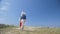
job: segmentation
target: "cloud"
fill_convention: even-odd
[[[4,2],[6,1],[8,0],[6,0],[4,1],[2,1],[0,5],[1,5],[0,8],[0,14],[3,15],[7,15],[7,13],[9,9],[9,4],[10,6],[9,2]]]
[[[1,18],[0,18],[0,21],[3,21],[7,19],[6,17],[8,13],[7,11],[9,10],[9,5],[10,5],[9,2],[4,2],[8,0],[2,0],[1,4],[0,4],[0,16]],[[4,17],[3,16],[4,16]],[[3,17],[3,18],[2,18]]]
[[[4,4],[9,5],[11,5],[7,2]]]
[[[0,11],[7,11],[10,4],[7,2],[2,2],[1,4]]]
[[[0,18],[0,21],[2,21],[6,20],[6,18]]]
[[[7,20],[7,18],[0,18],[0,24],[5,24]]]
[[[4,6],[0,8],[1,11],[3,11],[7,10],[7,6]]]

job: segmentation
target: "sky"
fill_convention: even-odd
[[[26,18],[26,24],[24,25],[29,26],[49,26],[60,27],[60,0],[0,0],[0,24],[5,24],[14,25],[18,25],[19,27],[19,19],[21,15],[21,12],[24,11],[26,12],[26,16],[27,20]]]

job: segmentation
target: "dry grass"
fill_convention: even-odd
[[[8,28],[3,30],[3,31],[1,29],[0,32],[2,32],[2,34],[60,34],[60,28],[34,28],[34,27],[25,27],[24,31],[21,30],[14,27],[13,28]],[[19,28],[19,27],[18,27]],[[0,34],[1,34],[1,33]]]

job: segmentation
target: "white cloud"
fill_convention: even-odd
[[[2,6],[1,6],[0,10],[5,11],[7,11],[9,6],[8,5],[4,5]]]
[[[11,5],[7,2],[4,4],[9,5]]]
[[[5,18],[7,16],[8,12],[7,12],[9,10],[9,5],[10,5],[9,2],[5,2],[3,1],[1,2],[1,4],[0,4],[1,6],[0,6],[0,14],[1,16],[0,17],[3,17],[3,18],[0,18],[0,21],[3,21],[6,20],[7,18]],[[4,17],[3,16],[4,16]]]
[[[8,15],[9,6],[10,6],[9,2],[6,1],[8,0],[2,0],[1,4],[0,5],[0,23],[4,23],[8,20],[7,13]]]
[[[0,18],[0,21],[2,21],[6,20],[6,18]]]
[[[7,11],[9,7],[10,4],[7,2],[2,2],[1,4],[0,11]]]
[[[0,8],[1,11],[4,11],[8,9],[6,8],[8,7],[4,6]]]
[[[3,15],[7,15],[7,11],[9,10],[9,4],[10,6],[9,2],[6,2],[2,1],[2,3],[0,5],[1,5],[0,8],[0,14]],[[6,1],[7,0],[5,0],[5,1]]]

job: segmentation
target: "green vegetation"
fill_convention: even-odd
[[[0,28],[4,28],[9,27],[9,25],[1,24],[0,23]]]
[[[10,25],[0,24],[0,29],[2,29],[10,27],[15,27],[12,25],[13,26]]]

